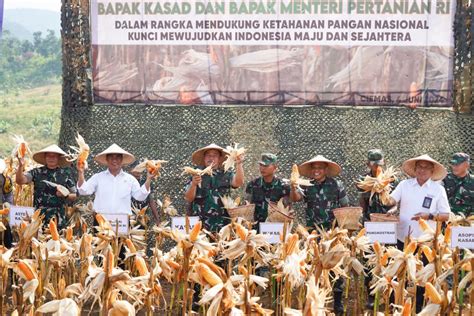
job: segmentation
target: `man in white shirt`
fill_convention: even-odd
[[[150,192],[150,184],[155,175],[148,174],[145,182],[141,187],[136,178],[122,170],[122,166],[130,164],[135,160],[134,156],[115,144],[114,144],[94,158],[99,164],[107,166],[107,170],[94,174],[89,180],[85,181],[84,174],[84,169],[78,167],[78,182],[77,184],[80,195],[88,195],[95,194],[94,205],[94,210],[100,213],[109,214],[132,214],[131,207],[131,198],[141,201],[145,200]]]
[[[446,193],[442,185],[438,182],[446,176],[447,172],[445,168],[439,163],[427,155],[424,155],[405,161],[402,166],[402,170],[411,178],[400,182],[400,183],[390,195],[393,204],[399,203],[400,215],[399,222],[397,228],[398,246],[402,251],[405,239],[410,234],[410,238],[418,238],[422,233],[418,223],[418,219],[422,218],[429,221],[428,223],[435,229],[436,221],[447,221],[449,217],[450,209]],[[424,287],[417,287],[416,313],[420,312],[423,306],[424,298]]]

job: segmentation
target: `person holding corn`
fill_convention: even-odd
[[[22,185],[30,183],[34,183],[33,206],[37,209],[41,209],[41,214],[45,215],[43,223],[48,224],[54,217],[57,221],[57,226],[62,229],[66,223],[65,205],[76,200],[76,182],[73,176],[72,171],[66,158],[67,154],[62,149],[56,145],[51,145],[33,154],[32,159],[42,166],[35,168],[24,173],[24,159],[18,156],[18,166],[15,179],[17,184]],[[59,186],[63,186],[66,190],[59,189]]]
[[[230,194],[231,187],[235,189],[241,187],[244,183],[244,172],[242,164],[244,159],[244,155],[238,156],[236,162],[235,172],[230,170],[225,172],[223,168],[223,163],[226,155],[223,148],[215,144],[211,144],[195,151],[192,155],[192,163],[202,170],[212,166],[212,176],[208,174],[196,174],[191,177],[187,183],[184,196],[185,200],[189,203],[187,213],[189,215],[199,216],[206,230],[213,232],[217,232],[230,222],[229,216],[220,198]]]
[[[321,226],[326,229],[329,229],[334,218],[333,209],[348,206],[349,202],[346,192],[342,183],[334,178],[339,175],[342,169],[338,164],[320,155],[309,160],[298,166],[298,170],[301,175],[311,179],[310,185],[299,188],[297,183],[291,181],[290,199],[294,202],[303,200],[307,203],[306,214],[306,222],[308,227],[312,227]],[[333,289],[334,304],[333,307],[335,315],[343,315],[344,311],[344,307],[342,302],[343,290],[343,278],[338,278],[335,283]]]

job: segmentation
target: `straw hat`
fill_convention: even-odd
[[[135,161],[135,157],[130,153],[126,151],[116,144],[115,143],[102,152],[96,155],[94,159],[97,162],[102,165],[107,165],[106,155],[110,154],[122,154],[123,158],[122,165],[127,165],[132,163]]]
[[[66,166],[70,164],[66,159],[67,154],[58,146],[53,144],[33,154],[32,159],[39,164],[44,165],[46,165],[46,161],[45,157],[46,153],[55,153],[59,155],[60,156],[59,158],[58,165],[62,167]]]
[[[221,153],[221,158],[220,163],[222,163],[225,159],[225,155],[224,148],[221,147],[213,143],[205,147],[199,149],[192,153],[192,162],[197,166],[205,166],[204,158],[205,152],[212,149],[217,150]]]
[[[6,167],[6,163],[5,160],[0,158],[0,174],[1,174],[5,171]]]
[[[319,162],[325,163],[328,165],[328,169],[327,176],[332,177],[338,176],[341,172],[341,168],[338,164],[334,162],[329,160],[323,156],[321,155],[317,155],[317,156],[308,161],[305,162],[298,166],[299,172],[302,175],[306,177],[311,178],[312,176],[312,166],[311,168],[312,163]]]
[[[434,167],[433,173],[431,179],[435,181],[441,180],[445,178],[447,174],[447,171],[445,167],[441,164],[426,154],[420,156],[406,160],[402,165],[402,169],[407,175],[411,177],[415,177],[415,166],[417,161],[425,161],[433,163]]]

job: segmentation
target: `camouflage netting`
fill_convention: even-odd
[[[403,160],[426,152],[445,164],[452,152],[461,151],[474,155],[474,144],[472,134],[474,126],[473,116],[469,114],[472,108],[472,80],[473,66],[471,59],[473,47],[472,35],[474,27],[471,21],[474,7],[470,1],[459,0],[455,30],[456,35],[454,112],[449,110],[390,108],[304,107],[245,107],[131,105],[93,105],[91,94],[90,49],[88,16],[89,0],[63,0],[62,18],[63,54],[63,105],[60,144],[64,148],[74,143],[75,132],[80,132],[91,146],[94,155],[115,142],[140,157],[170,160],[158,182],[158,194],[168,193],[180,211],[184,212],[183,189],[186,177],[180,175],[182,166],[190,165],[190,154],[197,148],[214,142],[224,146],[237,141],[249,149],[244,166],[247,180],[258,175],[257,160],[262,152],[270,151],[280,155],[282,176],[288,177],[292,163],[300,163],[319,153],[340,163],[343,169],[342,179],[349,191],[352,204],[356,202],[356,194],[353,182],[357,175],[363,172],[367,149],[379,147],[385,151],[388,164],[399,166]],[[90,174],[99,170],[97,164],[91,164]]]

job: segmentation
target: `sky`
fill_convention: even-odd
[[[60,10],[61,4],[61,0],[4,0],[4,9],[8,10],[9,9],[23,8],[40,9],[50,10],[59,12]]]

